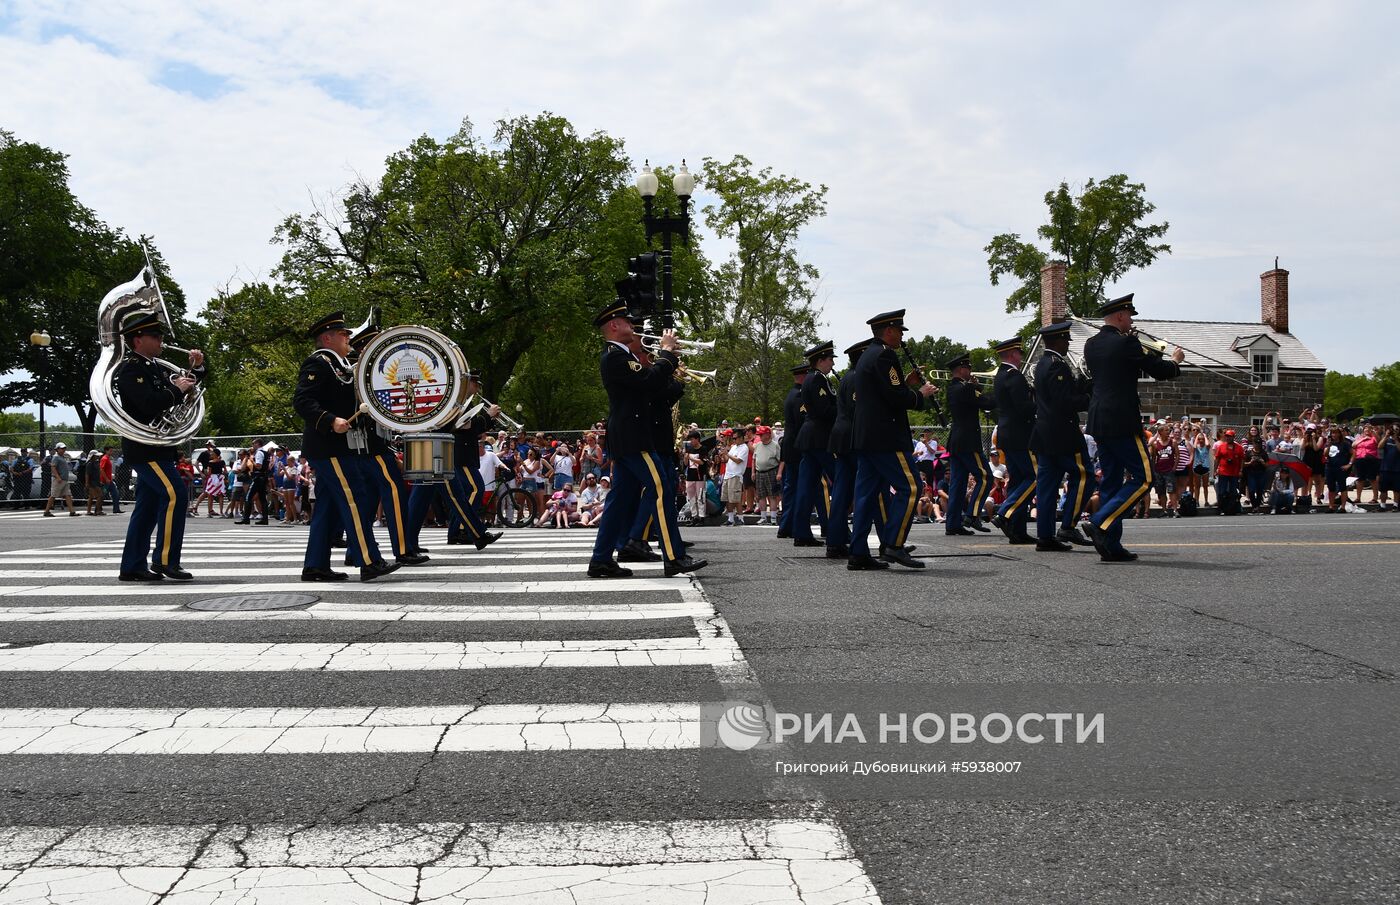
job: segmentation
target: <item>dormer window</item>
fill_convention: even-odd
[[[1250,351],[1251,361],[1251,368],[1255,382],[1260,385],[1269,386],[1277,386],[1277,350],[1256,348]]]

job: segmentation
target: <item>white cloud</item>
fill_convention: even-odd
[[[0,16],[0,126],[68,153],[78,195],[112,224],[156,235],[190,297],[199,301],[231,277],[264,275],[277,260],[268,240],[277,221],[361,174],[376,176],[386,156],[420,134],[447,135],[467,116],[483,129],[499,117],[551,111],[625,139],[632,157],[668,163],[744,153],[757,163],[830,187],[829,216],[809,231],[805,254],[822,269],[829,332],[840,343],[859,336],[869,313],[904,304],[916,329],[976,343],[1014,329],[987,277],[982,246],[999,231],[1032,236],[1044,213],[1039,197],[1058,183],[1124,172],[1147,185],[1177,253],[1125,282],[1155,316],[1247,320],[1257,316],[1257,277],[1278,254],[1293,273],[1294,330],[1332,366],[1353,372],[1395,359],[1393,348],[1360,337],[1396,335],[1400,325],[1394,292],[1400,213],[1393,168],[1400,72],[1387,43],[1400,16],[1384,4],[1179,4],[1129,12],[1123,4],[966,6],[917,3],[710,4],[464,4],[16,3]]]

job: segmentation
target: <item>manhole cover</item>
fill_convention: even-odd
[[[255,611],[305,608],[319,601],[318,595],[304,594],[252,594],[204,599],[187,604],[187,608],[205,611]]]

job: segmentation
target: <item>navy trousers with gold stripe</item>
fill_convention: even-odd
[[[834,461],[831,453],[824,449],[809,449],[801,453],[802,459],[794,507],[794,520],[791,524],[791,532],[794,538],[808,540],[813,539],[810,516],[814,505],[817,511],[818,520],[824,531],[828,531],[831,505],[830,488],[834,472]]]
[[[827,548],[848,547],[850,542],[850,527],[847,520],[853,510],[858,464],[858,454],[853,451],[842,454],[833,454],[834,474],[831,490],[831,506],[824,536]],[[882,544],[890,545],[887,532],[888,510],[884,499],[889,496],[889,488],[880,488],[877,497],[878,517],[874,517],[875,530]]]
[[[612,476],[612,487],[605,501],[591,561],[595,563],[610,562],[623,534],[629,531],[636,514],[632,506],[646,491],[661,534],[661,553],[666,560],[678,560],[684,555],[676,533],[675,494],[667,491],[664,467],[656,453],[645,451],[615,456]]]
[[[1006,498],[997,513],[1021,533],[1026,533],[1031,503],[1035,499],[1037,468],[1035,456],[1028,451],[1003,451],[1006,459],[1009,480]]]
[[[884,529],[876,533],[887,546],[901,547],[905,545],[915,509],[918,493],[918,486],[911,453],[905,451],[859,452],[854,492],[855,499],[849,547],[850,556],[869,556],[869,550],[867,538],[876,515],[882,508],[886,514]],[[883,492],[888,486],[890,493],[887,502]]]
[[[343,528],[346,534],[346,554],[354,565],[361,567],[382,560],[372,529],[373,511],[367,509],[372,493],[366,483],[363,465],[354,461],[359,456],[311,460],[315,475],[316,504],[313,511],[303,568],[330,568],[332,538]]]
[[[1067,529],[1072,528],[1096,486],[1092,465],[1084,449],[1071,454],[1042,454],[1037,457],[1037,536],[1041,541],[1054,539],[1056,532],[1056,511],[1060,484],[1068,477],[1066,501],[1063,513],[1060,518],[1060,527]]]
[[[481,499],[483,484],[479,471],[476,467],[464,464],[457,467],[452,478],[446,485],[450,502],[448,531],[449,537],[463,532],[474,541],[482,537],[486,532],[486,527],[475,509],[476,503]]]
[[[630,540],[650,541],[653,537],[661,538],[657,522],[655,501],[652,496],[652,491],[649,486],[644,488],[642,494],[637,502],[630,529],[625,536],[620,536],[617,549],[620,550]],[[675,464],[666,457],[658,455],[657,459],[661,469],[662,484],[671,492],[673,500],[677,487],[677,474]],[[673,538],[679,542],[680,536],[677,520],[673,525]]]
[[[391,453],[380,453],[375,455],[354,457],[356,463],[362,468],[368,493],[367,508],[372,519],[377,506],[381,506],[389,535],[391,548],[396,557],[406,556],[411,552],[406,521],[408,493],[397,458]]]
[[[950,467],[949,502],[946,526],[948,530],[956,530],[962,527],[965,515],[975,518],[980,518],[990,484],[990,471],[985,454],[980,450],[970,453],[950,453],[949,460]],[[969,476],[975,480],[970,498],[967,489]]]
[[[1122,520],[1151,488],[1150,462],[1142,433],[1136,433],[1127,437],[1098,439],[1098,456],[1103,476],[1100,485],[1100,505],[1090,521],[1107,534],[1109,552],[1122,551]]]
[[[121,572],[138,573],[147,571],[147,557],[151,552],[151,532],[155,531],[154,563],[161,566],[180,565],[180,561],[188,501],[186,488],[174,461],[132,462],[136,479],[134,507],[131,514],[122,557]]]

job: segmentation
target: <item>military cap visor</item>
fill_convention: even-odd
[[[873,340],[869,339],[865,339],[852,345],[844,350],[844,354],[852,357],[861,355]]]
[[[1100,306],[1097,310],[1097,316],[1103,317],[1116,312],[1125,310],[1136,316],[1137,312],[1133,304],[1134,297],[1132,293],[1109,301]]]
[[[1039,335],[1049,338],[1062,335],[1069,335],[1071,328],[1071,324],[1068,320],[1044,326],[1038,331]]]
[[[814,362],[825,358],[834,357],[834,342],[827,341],[818,344],[808,349],[804,354],[809,361]]]
[[[1022,339],[1018,336],[999,342],[994,346],[994,350],[999,353],[1020,349],[1023,347]]]
[[[325,332],[332,330],[349,330],[342,311],[336,311],[327,314],[314,323],[307,331],[307,337],[313,339]]]
[[[946,364],[947,370],[951,371],[961,367],[971,367],[972,363],[969,356],[963,355],[950,360]]]
[[[881,329],[891,326],[904,328],[903,320],[906,309],[899,309],[899,310],[882,313],[868,320],[867,324],[873,328]]]
[[[810,365],[804,362],[804,363],[791,367],[790,372],[794,375],[806,374],[810,369]]]
[[[143,333],[158,333],[163,335],[166,331],[164,322],[157,314],[144,312],[134,312],[124,317],[121,323],[120,332],[125,336],[132,336]]]
[[[626,303],[620,300],[614,300],[600,310],[593,320],[594,327],[601,327],[616,318],[623,317],[628,317],[628,307]]]

